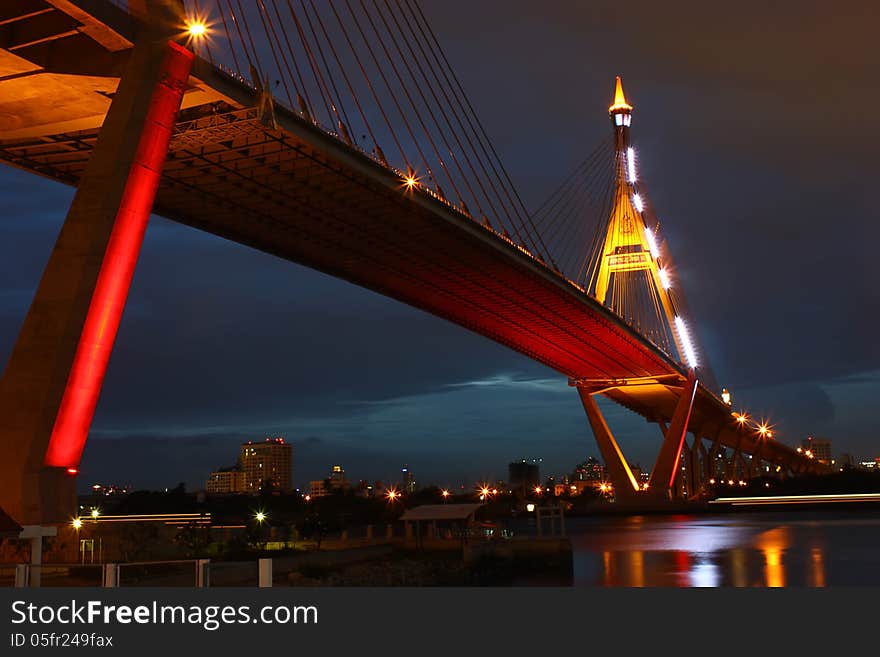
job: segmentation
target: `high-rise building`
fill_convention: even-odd
[[[416,490],[416,482],[413,474],[406,465],[401,471],[402,475],[401,486],[402,492],[413,494]]]
[[[539,460],[535,459],[528,460],[522,459],[521,461],[509,463],[508,468],[508,485],[511,491],[523,493],[531,492],[534,488],[540,484]]]
[[[263,443],[250,441],[241,446],[239,461],[243,478],[243,491],[250,494],[257,494],[261,492],[289,492],[291,488],[292,458],[292,445],[288,443],[281,437],[267,438]]]
[[[350,484],[346,479],[344,469],[339,465],[334,465],[332,468],[329,479],[329,487],[333,490],[342,490],[350,488]]]
[[[826,464],[831,464],[832,459],[831,446],[831,439],[815,438],[811,436],[802,441],[801,445],[804,451],[810,453],[817,460]]]

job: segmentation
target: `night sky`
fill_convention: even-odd
[[[877,3],[784,2],[780,3],[455,1],[423,0],[424,9],[528,206],[534,208],[610,131],[607,111],[615,75],[621,74],[633,111],[633,138],[639,161],[717,379],[733,392],[735,405],[774,422],[778,439],[793,445],[808,434],[831,438],[834,452],[872,458],[880,454],[873,409],[880,391],[880,349],[875,341],[880,308],[875,266],[880,227],[876,193],[878,126],[872,112],[880,103],[876,74]],[[412,308],[316,272],[156,217],[152,218],[81,469],[80,488],[100,480],[143,487],[201,486],[211,469],[233,463],[241,441],[281,434],[294,443],[294,479],[301,486],[340,462],[350,478],[394,480],[406,462],[420,482],[450,485],[505,476],[509,460],[543,457],[542,474],[563,474],[597,451],[577,396],[562,377],[512,351]],[[72,195],[72,189],[0,166],[0,362],[8,357]],[[659,429],[610,406],[609,419],[630,459],[649,467],[660,441]]]

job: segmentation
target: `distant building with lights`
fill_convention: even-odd
[[[243,491],[249,494],[258,494],[263,491],[286,492],[291,491],[292,459],[292,445],[286,442],[283,437],[268,438],[263,442],[257,442],[249,441],[241,446],[239,462],[243,479]]]
[[[540,459],[533,459],[529,460],[523,459],[521,461],[509,463],[508,468],[508,485],[511,491],[525,494],[531,491],[540,484]]]
[[[130,485],[126,485],[122,486],[114,484],[100,484],[98,483],[91,486],[92,495],[101,496],[126,495],[130,493],[132,489]]]
[[[345,476],[345,470],[339,465],[333,465],[329,477],[319,480],[310,481],[309,486],[309,495],[313,498],[323,497],[337,491],[351,490],[351,485]]]
[[[314,480],[309,482],[309,494],[312,499],[329,495],[331,491],[328,482],[325,478],[324,480]]]
[[[412,495],[416,490],[416,481],[413,472],[406,466],[401,469],[401,491]]]
[[[206,489],[209,494],[233,494],[245,492],[244,483],[244,477],[238,465],[228,468],[223,468],[217,471],[211,473],[206,485]]]
[[[815,459],[823,463],[828,464],[832,464],[831,440],[827,439],[809,437],[802,441],[801,446],[805,451],[809,451]]]
[[[345,490],[350,488],[350,484],[346,479],[344,469],[339,465],[334,465],[332,468],[329,479],[329,485],[332,490]]]
[[[570,478],[574,481],[586,481],[599,482],[607,480],[607,473],[603,464],[597,458],[590,456],[584,462],[577,465],[574,472]]]

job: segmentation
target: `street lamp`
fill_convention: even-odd
[[[72,527],[77,530],[80,530],[82,526],[82,522],[81,518],[77,517],[72,520]]]
[[[263,511],[259,511],[255,513],[255,518],[258,523],[258,524],[262,524],[266,519],[266,515]]]
[[[98,518],[100,514],[100,513],[98,508],[93,508],[91,511],[91,516],[96,522]]]

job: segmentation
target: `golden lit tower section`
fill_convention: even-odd
[[[615,172],[611,211],[603,241],[595,256],[592,279],[595,298],[660,347],[665,347],[672,340],[682,363],[692,368],[697,366],[696,354],[685,322],[678,314],[671,290],[673,283],[671,273],[659,248],[660,239],[646,218],[646,200],[639,190],[635,153],[630,140],[630,130],[633,106],[626,99],[621,79],[617,76],[614,97],[609,112],[614,132],[615,154],[614,160]]]

